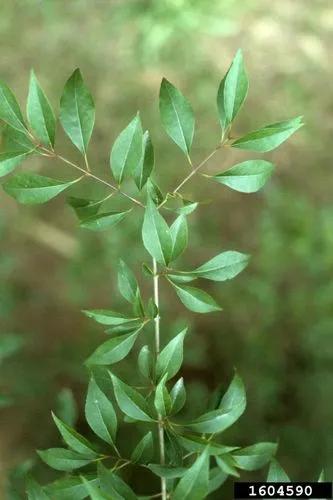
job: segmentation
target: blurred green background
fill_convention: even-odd
[[[81,68],[96,101],[97,121],[90,152],[91,166],[105,178],[108,174],[108,155],[113,140],[139,108],[156,146],[158,183],[164,191],[183,177],[187,167],[176,146],[170,142],[159,124],[157,100],[160,80],[164,76],[180,87],[192,102],[198,122],[193,155],[196,163],[217,144],[219,129],[215,104],[216,89],[238,46],[243,48],[250,80],[250,94],[233,132],[240,134],[264,124],[303,114],[307,126],[267,158],[278,164],[277,173],[267,187],[257,195],[245,196],[199,179],[187,184],[184,195],[207,202],[190,217],[190,246],[182,261],[190,268],[227,248],[252,253],[250,268],[230,283],[208,287],[224,308],[223,314],[195,316],[183,309],[165,285],[162,291],[163,338],[167,338],[177,322],[190,317],[191,334],[188,338],[183,372],[191,401],[187,411],[194,414],[204,406],[214,388],[221,383],[226,387],[236,365],[248,389],[248,409],[237,425],[226,434],[224,442],[246,445],[259,440],[280,439],[279,459],[294,480],[314,479],[324,465],[330,478],[333,473],[333,283],[332,278],[333,256],[333,178],[330,172],[333,123],[332,77],[333,9],[330,0],[210,0],[126,0],[2,0],[0,10],[0,75],[14,90],[24,105],[31,66],[56,107],[65,81],[76,66]],[[82,316],[79,309],[91,307],[123,307],[115,285],[117,259],[121,253],[140,275],[140,261],[149,259],[141,247],[138,222],[125,222],[109,233],[97,234],[78,229],[74,215],[59,198],[44,207],[29,209],[0,194],[0,351],[0,406],[0,478],[5,498],[17,499],[22,475],[31,468],[42,483],[54,476],[35,459],[35,449],[59,445],[60,441],[50,418],[50,409],[71,412],[71,389],[78,405],[77,427],[82,432],[88,432],[82,416],[87,374],[81,363],[103,338],[101,330]],[[36,160],[29,164],[35,169],[60,178],[73,175],[63,165]],[[232,153],[227,157],[220,153],[211,162],[208,170],[217,171],[236,162],[241,153]],[[60,129],[56,148],[72,159],[77,155]],[[126,379],[135,369],[135,356],[119,369]],[[143,481],[134,476],[129,480],[143,492]],[[102,194],[100,186],[90,186],[92,196]],[[142,285],[148,295],[150,282],[141,276]],[[136,438],[134,429],[126,436],[128,442]],[[264,479],[264,471],[254,477]]]

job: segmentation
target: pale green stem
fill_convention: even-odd
[[[164,434],[163,421],[162,416],[158,413],[158,434],[160,453],[160,461],[161,465],[165,465],[165,453]],[[153,269],[154,275],[153,279],[154,297],[154,301],[159,311],[159,282],[159,278],[156,259],[153,258]],[[156,359],[160,351],[160,315],[158,311],[157,317],[156,315],[154,322],[155,324],[155,351]],[[161,478],[161,496],[162,500],[167,500],[166,482],[166,478]]]

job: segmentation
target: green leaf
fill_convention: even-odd
[[[124,299],[131,303],[135,301],[138,288],[138,284],[134,274],[124,261],[120,259],[118,267],[118,288],[120,292]]]
[[[127,324],[132,322],[136,322],[139,318],[132,318],[126,317],[120,313],[111,310],[98,309],[94,310],[83,310],[82,312],[88,317],[92,319],[98,323],[104,325],[120,325]]]
[[[153,371],[153,356],[150,350],[148,345],[144,345],[140,351],[138,358],[138,365],[140,373],[147,379],[151,379]]]
[[[84,83],[80,70],[76,69],[66,83],[63,92],[60,103],[60,119],[63,129],[76,147],[80,150],[82,154],[86,155],[88,146],[93,130],[95,118],[95,108],[92,96]]]
[[[250,133],[236,140],[232,143],[232,147],[259,152],[267,152],[273,150],[281,144],[300,128],[303,126],[302,117],[299,117],[294,119],[280,122],[268,125],[263,128]]]
[[[23,117],[21,112],[20,107],[12,91],[4,82],[0,81],[0,119],[15,129],[22,131],[26,133],[26,128]]]
[[[140,164],[142,159],[143,147],[143,135],[140,117],[138,113],[133,120],[129,124],[120,134],[117,138],[112,148],[110,158],[110,165],[115,179],[119,185],[121,184],[124,179],[133,175]]]
[[[73,451],[62,448],[53,448],[46,450],[37,450],[38,454],[43,461],[52,468],[61,471],[71,471],[82,467],[90,463],[94,460],[91,456],[86,456]]]
[[[28,152],[32,151],[36,149],[36,145],[32,141],[28,135],[26,130],[24,131],[18,130],[8,125],[5,125],[2,130],[2,142],[3,150],[7,152]]]
[[[158,185],[150,178],[147,181],[147,193],[148,197],[152,199],[155,204],[157,206],[161,204],[164,199],[163,193],[161,191]]]
[[[147,315],[150,319],[154,319],[158,316],[159,312],[158,308],[152,298],[150,298],[147,305]]]
[[[36,136],[44,145],[53,147],[55,142],[55,136],[56,120],[51,106],[36,77],[35,73],[31,71],[28,97],[27,104],[27,115],[29,123]]]
[[[57,480],[54,482],[47,485],[44,489],[51,499],[68,500],[83,500],[88,496],[86,488],[81,479],[75,476]],[[100,481],[94,476],[89,475],[85,479],[94,486],[97,487]]]
[[[168,225],[158,211],[153,201],[148,197],[142,229],[142,236],[144,245],[149,254],[159,262],[164,265],[167,265],[170,261],[172,253],[172,241]]]
[[[272,460],[269,469],[267,478],[267,482],[290,482],[290,479],[284,470],[276,460]]]
[[[220,121],[223,132],[227,126],[232,123],[232,122],[238,113],[247,95],[249,85],[247,76],[244,65],[242,51],[238,50],[227,73],[220,84],[217,97],[217,103]]]
[[[174,415],[178,413],[183,407],[186,401],[186,392],[185,390],[183,378],[181,377],[174,385],[170,393],[170,395],[172,403],[170,414]]]
[[[229,169],[213,176],[211,176],[212,179],[233,189],[239,192],[246,193],[252,193],[256,192],[262,188],[271,176],[275,166],[271,163],[263,160],[249,160],[235,165]]]
[[[73,427],[77,419],[78,411],[76,402],[71,389],[64,388],[57,394],[57,413],[63,422]]]
[[[86,480],[86,478],[80,475],[82,483],[86,489],[87,493],[88,493],[91,500],[113,500],[113,497],[102,492],[101,491],[96,485]]]
[[[10,152],[0,153],[0,177],[4,176],[13,171],[17,166],[21,164],[24,159],[28,157],[29,152],[22,152],[19,151],[15,152]]]
[[[202,500],[207,496],[208,492],[209,470],[209,454],[207,448],[196,460],[180,480],[173,494],[173,500]]]
[[[163,417],[167,416],[170,412],[172,402],[166,386],[167,375],[165,375],[160,381],[157,386],[155,392],[154,404],[157,411],[159,415]]]
[[[109,365],[114,364],[120,361],[126,357],[131,350],[137,338],[141,328],[135,331],[128,334],[122,334],[113,337],[100,345],[88,359],[86,362],[87,366],[94,365]]]
[[[238,447],[233,447],[222,445],[211,440],[208,441],[205,439],[196,435],[187,434],[185,435],[177,435],[176,438],[179,444],[186,450],[190,452],[199,453],[206,449],[209,443],[209,454],[214,456],[221,455],[235,451]]]
[[[134,179],[137,186],[139,190],[142,190],[151,174],[152,170],[153,171],[155,159],[154,154],[154,150],[149,133],[150,132],[146,131],[143,136],[143,153],[141,161],[140,161],[136,170]]]
[[[175,260],[183,253],[187,246],[188,242],[188,229],[186,217],[184,215],[180,215],[173,223],[170,228],[170,232],[172,240],[172,252],[171,261]]]
[[[251,471],[256,470],[262,467],[268,463],[272,458],[275,454],[277,449],[277,443],[263,442],[238,450],[232,454],[236,466],[241,469]]]
[[[180,214],[181,215],[188,215],[192,213],[198,206],[199,204],[198,202],[194,202],[190,200],[183,199],[182,201],[184,205],[173,210],[175,211],[175,212]]]
[[[246,397],[244,385],[240,377],[236,373],[227,391],[223,397],[217,410],[210,411],[200,417],[189,424],[188,427],[197,432],[208,433],[216,433],[224,431],[236,422],[243,413],[246,407]]]
[[[52,412],[52,416],[55,423],[62,437],[67,445],[74,451],[87,457],[96,458],[98,455],[93,448],[89,441],[72,428],[63,422]]]
[[[158,355],[156,365],[156,377],[159,379],[165,375],[167,376],[166,380],[171,379],[179,370],[182,364],[183,360],[183,346],[184,338],[187,332],[187,328],[185,328],[168,343]]]
[[[93,215],[85,219],[80,222],[80,227],[83,228],[95,231],[102,231],[108,229],[113,226],[117,224],[125,218],[131,211],[132,209],[121,212],[109,212]]]
[[[147,467],[156,475],[160,477],[168,479],[172,479],[181,477],[185,474],[188,469],[183,467],[175,467],[166,465],[154,464],[149,464]]]
[[[236,463],[231,455],[223,455],[215,458],[216,462],[219,467],[225,474],[230,475],[235,477],[239,477],[239,474],[236,468],[235,469]]]
[[[240,272],[244,270],[248,264],[250,256],[236,251],[226,251],[216,256],[204,264],[192,271],[183,274],[189,274],[196,278],[198,277],[208,279],[214,281],[223,281],[231,279],[237,276]]]
[[[72,181],[66,182],[35,174],[29,173],[21,173],[23,174],[18,174],[12,177],[3,184],[3,188],[7,194],[14,198],[20,203],[33,205],[34,204],[39,204],[47,202],[78,181],[78,179]]]
[[[131,488],[117,475],[111,471],[107,469],[100,463],[98,465],[98,472],[101,484],[102,490],[110,494],[113,500],[137,500],[137,497]]]
[[[89,217],[97,214],[103,203],[103,200],[93,200],[81,198],[71,196],[67,198],[67,203],[72,207],[76,214],[79,219],[86,219]]]
[[[126,415],[136,420],[151,422],[155,420],[150,416],[149,411],[148,405],[146,399],[142,395],[132,388],[123,382],[118,378],[114,375],[110,373],[111,378],[113,383],[115,394],[116,399],[120,409]]]
[[[114,445],[117,429],[117,417],[112,403],[102,391],[97,384],[94,378],[92,377],[89,383],[85,407],[85,417],[90,427],[96,435],[109,444]]]
[[[27,483],[27,492],[28,500],[50,500],[50,497],[45,493],[43,489],[36,481],[31,478],[28,478]]]
[[[194,287],[186,286],[181,286],[171,282],[176,291],[177,294],[183,304],[190,310],[194,312],[201,313],[206,313],[223,310],[216,302],[208,293],[200,289]]]
[[[134,463],[138,462],[142,463],[146,463],[150,461],[153,455],[154,448],[153,443],[153,438],[151,430],[140,440],[138,444],[133,451],[131,455],[131,461]]]
[[[219,489],[221,485],[225,482],[228,476],[227,474],[222,471],[221,471],[219,467],[216,467],[210,470],[209,479],[208,492],[209,494]]]
[[[195,121],[193,111],[190,104],[180,91],[167,80],[163,78],[160,89],[159,104],[161,119],[163,125],[167,133],[171,138],[182,150],[187,156],[189,155],[193,139]]]

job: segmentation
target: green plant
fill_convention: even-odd
[[[141,498],[201,499],[220,487],[228,476],[238,477],[241,470],[255,470],[270,462],[277,449],[276,443],[259,443],[243,448],[221,444],[217,436],[236,422],[245,410],[246,396],[243,383],[237,372],[225,393],[218,392],[207,412],[191,421],[185,422],[178,416],[187,400],[184,382],[181,377],[170,387],[170,382],[180,370],[183,359],[183,345],[187,332],[186,327],[162,348],[160,334],[160,311],[164,309],[160,299],[160,279],[173,288],[185,308],[198,313],[218,312],[222,309],[208,292],[188,284],[198,278],[219,282],[234,278],[248,265],[249,255],[235,251],[224,251],[193,270],[182,270],[173,265],[188,245],[187,217],[198,208],[198,202],[184,198],[181,193],[183,186],[197,174],[243,193],[253,193],[262,188],[271,175],[274,167],[270,162],[260,159],[244,161],[214,175],[202,174],[201,170],[217,152],[231,148],[262,153],[275,149],[302,126],[301,117],[271,124],[235,139],[232,134],[232,125],[247,95],[248,81],[241,52],[239,50],[219,87],[217,101],[222,136],[213,152],[197,165],[192,162],[191,152],[195,123],[192,107],[179,90],[163,78],[160,91],[160,111],[162,123],[168,135],[184,153],[191,170],[176,187],[164,195],[152,178],[155,161],[154,148],[148,131],[143,132],[139,113],[119,135],[111,149],[110,164],[114,182],[97,176],[90,167],[87,152],[94,125],[95,115],[94,102],[77,69],[66,83],[60,102],[60,121],[64,131],[83,157],[83,167],[55,151],[56,119],[51,106],[34,74],[31,74],[27,107],[27,125],[14,95],[4,83],[0,83],[0,118],[5,124],[5,151],[0,156],[0,175],[11,174],[23,160],[35,155],[59,161],[80,172],[79,178],[64,181],[31,173],[15,174],[2,184],[5,192],[21,203],[29,205],[45,203],[66,190],[77,188],[78,184],[91,180],[101,183],[109,192],[101,200],[71,196],[67,202],[75,210],[82,228],[94,231],[107,230],[133,214],[143,215],[142,238],[144,246],[152,259],[152,264],[143,263],[142,271],[152,282],[152,295],[146,301],[135,276],[124,261],[120,261],[118,273],[118,289],[131,308],[131,312],[125,314],[111,310],[100,309],[83,311],[89,318],[107,327],[106,332],[110,338],[96,349],[86,362],[91,375],[85,407],[86,421],[101,442],[92,443],[53,414],[53,419],[68,448],[54,448],[39,452],[40,457],[52,468],[74,474],[44,487],[32,481],[28,485],[28,498],[100,498],[133,499],[138,497],[117,472],[131,465],[148,470],[160,480],[159,492]],[[126,424],[139,422],[144,433],[135,448],[124,458],[124,443],[117,445],[116,438],[119,417],[110,388]],[[143,343],[138,355],[138,369],[142,380],[129,385],[116,376],[113,366],[128,355],[138,341]],[[128,204],[116,210],[112,206],[116,196]],[[162,209],[168,218],[176,216],[171,225],[161,216]],[[77,476],[72,472],[84,467],[87,472]],[[154,331],[154,340],[150,346],[148,334]],[[210,468],[213,459],[216,465]]]

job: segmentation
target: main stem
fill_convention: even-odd
[[[160,461],[161,465],[165,465],[165,453],[164,436],[163,421],[162,416],[158,413],[158,434],[160,453]],[[153,271],[154,275],[153,279],[154,297],[154,301],[159,311],[159,279],[156,259],[153,258]],[[160,351],[160,317],[159,312],[154,320],[155,328],[155,351],[156,359]],[[166,479],[161,477],[161,496],[162,500],[167,500]]]

